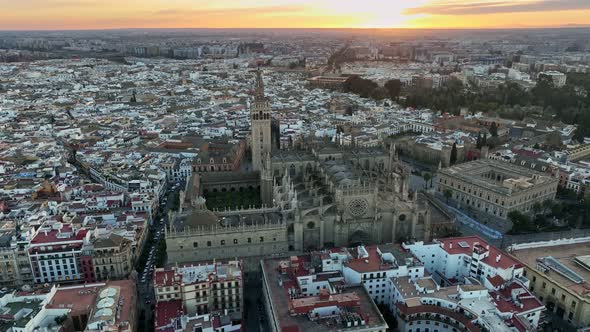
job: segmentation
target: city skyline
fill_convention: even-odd
[[[201,0],[146,0],[139,6],[134,1],[90,0],[25,0],[3,4],[3,10],[0,14],[0,30],[80,30],[146,28],[414,28],[442,29],[455,28],[492,29],[501,28],[544,28],[589,26],[590,2],[583,0],[520,0],[512,1],[490,0],[454,0],[450,1],[428,0],[383,2],[378,0],[355,1],[349,0],[323,0],[319,1],[301,0],[247,0],[238,2],[227,0],[209,2]]]

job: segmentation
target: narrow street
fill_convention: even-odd
[[[162,242],[165,241],[164,234],[164,230],[168,222],[168,212],[175,204],[174,200],[182,185],[168,189],[166,196],[161,200],[159,208],[154,215],[154,219],[152,224],[149,228],[149,233],[142,253],[137,263],[136,269],[138,273],[138,290],[140,309],[140,313],[139,331],[153,331],[154,323],[155,296],[153,286],[153,273],[159,260],[163,260],[165,265],[165,252],[161,252],[162,248]]]
[[[270,331],[267,325],[268,321],[265,312],[262,296],[262,280],[259,272],[250,272],[245,274],[244,287],[244,312],[245,332],[263,332]]]

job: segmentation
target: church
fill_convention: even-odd
[[[240,257],[257,259],[262,256],[302,252],[317,249],[367,244],[391,243],[411,239],[429,241],[433,235],[433,230],[452,225],[452,218],[425,195],[410,189],[411,169],[399,160],[394,144],[388,148],[358,149],[333,145],[315,146],[293,151],[273,150],[271,134],[272,112],[269,99],[265,96],[262,74],[257,70],[256,88],[251,110],[251,131],[252,171],[247,173],[231,172],[224,174],[194,174],[181,193],[180,211],[171,214],[171,222],[166,232],[168,256],[170,261],[183,262]],[[260,189],[261,206],[251,206],[238,209],[209,210],[203,194],[212,189],[234,192],[253,185]]]

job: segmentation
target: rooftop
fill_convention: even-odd
[[[503,195],[510,195],[515,192],[528,190],[542,184],[553,183],[557,184],[558,179],[543,173],[509,163],[504,162],[492,159],[480,159],[446,168],[440,171],[440,173],[499,193]]]
[[[438,241],[443,249],[448,253],[452,255],[465,254],[463,255],[471,256],[474,250],[478,250],[481,252],[489,251],[489,255],[481,261],[490,266],[503,269],[516,268],[522,266],[521,262],[515,259],[494,246],[490,246],[487,242],[478,236],[466,236],[464,237],[459,237],[440,239]]]
[[[550,267],[545,272],[539,271],[565,288],[569,289],[581,296],[586,296],[590,291],[590,270],[585,262],[588,258],[590,254],[590,238],[584,242],[562,241],[552,243],[550,242],[543,242],[533,246],[519,249],[519,245],[510,253],[532,269],[536,269],[540,259],[543,260],[550,255],[553,261],[566,268],[566,270],[574,273],[581,279],[569,277],[569,275]]]
[[[262,263],[265,285],[268,289],[279,327],[282,331],[315,331],[320,332],[337,330],[344,331],[352,331],[364,329],[368,327],[385,329],[387,325],[379,311],[364,288],[360,286],[343,287],[341,292],[337,294],[324,293],[317,296],[298,298],[291,301],[288,291],[296,282],[295,277],[280,272],[279,265],[285,258],[264,259]],[[301,314],[302,311],[308,311],[322,306],[327,303],[338,306],[340,313],[335,315],[313,320],[306,314]],[[365,322],[364,326],[348,326],[342,322],[351,317],[361,317]],[[309,255],[303,255],[294,260],[300,262],[309,262]]]

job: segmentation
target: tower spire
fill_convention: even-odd
[[[256,76],[256,81],[254,101],[251,105],[251,136],[252,158],[253,170],[258,171],[263,169],[267,153],[271,153],[271,108],[269,99],[265,97],[264,90],[264,85],[261,71],[257,69]]]
[[[264,87],[264,83],[262,77],[262,73],[260,69],[259,68],[256,72],[256,87],[255,96],[256,100],[263,100],[265,97]]]

